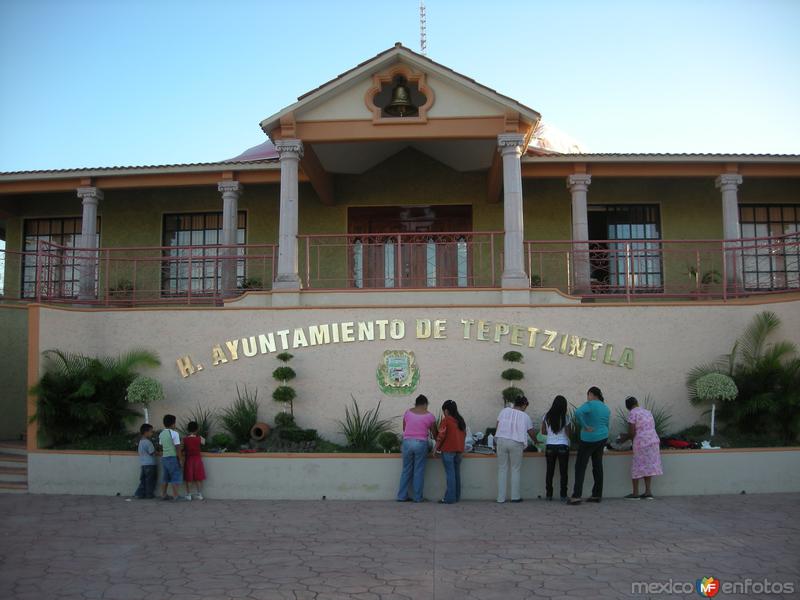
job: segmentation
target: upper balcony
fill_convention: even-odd
[[[568,302],[638,302],[644,300],[722,300],[800,290],[800,233],[781,236],[732,240],[681,240],[629,239],[580,241],[532,240],[524,241],[525,266],[534,292],[557,294]],[[34,252],[0,251],[0,298],[5,301],[58,303],[102,307],[125,307],[159,305],[223,305],[234,301],[246,292],[270,292],[275,276],[279,250],[276,244],[208,245],[85,249],[40,242]],[[504,238],[502,231],[476,232],[302,235],[298,237],[298,267],[303,291],[381,292],[384,304],[393,304],[392,293],[401,290],[450,290],[497,291],[501,285]]]

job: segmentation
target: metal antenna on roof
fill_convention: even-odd
[[[426,10],[424,0],[420,0],[419,12],[420,16],[420,50],[421,54],[426,55],[427,46],[426,27]]]

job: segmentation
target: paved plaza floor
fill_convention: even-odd
[[[342,501],[196,501],[181,504],[105,497],[0,495],[0,596],[3,600],[174,599],[315,599],[509,600],[526,598],[575,599],[641,597],[668,598],[670,581],[684,586],[705,575],[727,582],[762,581],[793,583],[797,592],[782,597],[800,597],[800,494],[660,498],[654,501],[605,500],[602,504],[571,507],[532,499],[519,503],[464,502],[456,505]],[[659,587],[633,594],[635,582],[663,584]],[[755,598],[757,594],[720,594],[716,598]],[[701,597],[695,592],[671,597]]]

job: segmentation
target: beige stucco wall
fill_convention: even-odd
[[[302,456],[279,458],[261,456],[207,456],[203,458],[207,476],[203,492],[208,499],[258,499],[337,500],[390,500],[395,498],[402,460],[396,455],[366,458]],[[668,452],[662,455],[665,475],[654,479],[653,489],[656,496],[750,493],[800,492],[800,452],[796,449],[777,449],[768,451]],[[139,471],[138,458],[132,454],[88,454],[38,452],[29,455],[29,489],[31,493],[66,494],[131,495],[136,487]],[[491,500],[496,497],[496,459],[492,456],[468,456],[462,464],[462,496],[464,500]],[[607,453],[604,459],[604,494],[606,498],[620,497],[630,492],[630,453]],[[545,462],[541,454],[525,456],[522,467],[521,496],[528,499],[544,496]],[[431,459],[426,468],[424,493],[426,498],[437,499],[443,496],[445,485],[440,459]],[[574,453],[570,460],[569,482],[571,492],[574,460]],[[591,486],[591,476],[587,473],[584,490]]]
[[[273,309],[201,309],[88,311],[41,308],[39,349],[57,348],[93,354],[115,354],[141,346],[158,351],[164,364],[152,373],[163,383],[168,400],[150,410],[156,423],[166,411],[182,415],[198,404],[217,408],[231,404],[237,384],[259,389],[261,416],[269,422],[281,408],[270,399],[275,385],[270,373],[279,364],[274,353],[245,357],[214,367],[211,363],[213,346],[228,341],[319,324],[397,319],[405,323],[405,338],[289,348],[295,357],[290,365],[297,371],[295,413],[300,426],[314,428],[330,440],[341,441],[338,424],[352,395],[367,409],[382,401],[382,416],[393,418],[399,429],[399,417],[414,397],[383,396],[376,383],[376,371],[385,350],[413,350],[421,372],[417,392],[429,396],[436,411],[447,398],[456,400],[474,432],[493,425],[501,405],[499,392],[506,386],[499,373],[509,366],[500,359],[506,350],[520,350],[524,356],[522,387],[532,401],[531,415],[539,419],[557,393],[565,395],[574,405],[583,401],[588,386],[600,386],[613,412],[631,394],[642,397],[648,394],[671,410],[675,427],[680,428],[701,420],[700,410],[689,405],[683,378],[692,367],[726,352],[754,315],[768,307],[784,321],[779,337],[787,338],[800,329],[800,300],[765,305],[596,306],[488,307],[392,307]],[[464,338],[460,319],[485,320],[552,330],[614,345],[613,357],[618,361],[624,346],[634,349],[634,369],[603,364],[601,349],[595,362],[587,355],[581,359],[540,349],[545,338],[539,334],[536,348],[510,345],[508,335],[497,342]],[[419,318],[447,320],[446,339],[416,339],[415,320]],[[205,369],[185,379],[180,376],[175,360],[188,355]]]

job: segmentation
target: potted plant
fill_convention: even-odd
[[[272,398],[277,402],[282,402],[284,405],[284,413],[288,405],[289,413],[293,416],[293,401],[296,396],[296,391],[291,387],[285,384],[296,377],[295,371],[286,364],[293,358],[292,354],[284,352],[277,355],[277,359],[285,364],[273,370],[272,377],[281,384],[273,391]]]
[[[145,423],[149,423],[149,405],[155,402],[163,401],[165,397],[161,384],[155,379],[145,376],[138,376],[128,385],[126,399],[130,403],[143,405]]]
[[[521,370],[512,367],[504,370],[500,376],[511,384],[502,391],[504,404],[511,404],[519,397],[524,395],[523,391],[514,385],[514,381],[520,381],[525,377]],[[515,351],[508,351],[503,356],[503,360],[510,363],[518,364],[522,363],[522,353]]]

